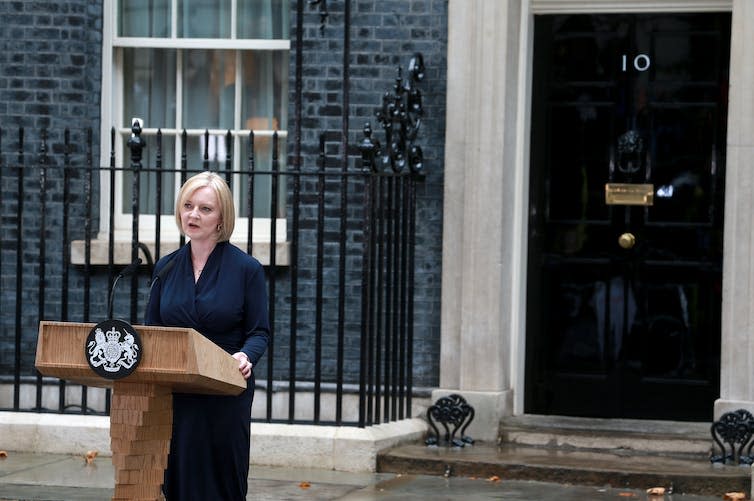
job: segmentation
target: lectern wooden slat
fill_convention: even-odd
[[[102,378],[91,369],[85,355],[85,342],[95,323],[44,322],[40,323],[36,359],[36,366],[40,373],[85,385],[112,388],[110,419],[111,446],[115,471],[115,492],[112,500],[157,500],[163,498],[160,490],[166,465],[172,426],[172,392],[183,392],[230,395],[237,395],[246,388],[246,382],[238,370],[238,362],[227,353],[193,329],[149,326],[133,326],[141,337],[142,357],[136,370],[124,378],[113,380]]]

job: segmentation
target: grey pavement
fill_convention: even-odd
[[[469,501],[500,500],[522,501],[543,500],[575,501],[594,500],[679,501],[719,501],[724,493],[714,496],[667,494],[663,496],[648,496],[645,490],[571,485],[538,481],[508,480],[501,478],[450,477],[388,473],[354,473],[294,468],[252,466],[249,481],[249,500],[270,501],[305,500],[316,501],[323,500],[363,501],[376,500],[452,500],[461,499]],[[98,457],[89,465],[81,456],[21,453],[9,451],[7,457],[0,459],[0,500],[69,501],[109,500],[112,496],[114,480],[110,457]]]

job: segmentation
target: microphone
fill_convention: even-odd
[[[147,297],[147,308],[151,300],[152,291],[155,285],[158,281],[162,281],[172,268],[175,264],[175,259],[171,258],[163,268],[156,275],[153,279],[150,285]]]
[[[175,264],[175,259],[170,259],[160,272],[155,276],[150,286],[150,290],[158,280],[162,281],[169,272]]]
[[[113,306],[114,292],[119,279],[128,276],[132,275],[138,268],[138,267],[142,262],[142,258],[137,258],[137,259],[124,268],[116,277],[111,288],[108,301],[108,319],[113,320]]]

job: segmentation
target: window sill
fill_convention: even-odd
[[[109,265],[108,249],[109,244],[106,239],[92,239],[91,243],[89,265]],[[131,241],[123,240],[114,240],[113,265],[128,265],[131,261]],[[252,255],[264,266],[270,266],[270,242],[253,242]],[[71,264],[78,265],[85,265],[85,240],[76,240],[71,242]],[[290,266],[289,242],[277,242],[276,246],[275,261],[276,266]],[[180,247],[178,242],[160,242],[160,256],[164,256]],[[154,241],[142,241],[149,251],[153,260],[156,254]],[[246,249],[246,241],[240,242],[232,239],[230,242],[242,249]],[[144,264],[148,263],[147,257],[141,248],[139,254]]]

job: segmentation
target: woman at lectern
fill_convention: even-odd
[[[153,284],[146,315],[146,324],[193,328],[231,354],[239,362],[239,370],[247,382],[247,389],[238,396],[223,396],[174,393],[173,398],[173,429],[163,489],[167,500],[246,500],[248,485],[251,408],[254,389],[253,369],[266,350],[270,336],[267,309],[267,297],[264,270],[258,261],[229,242],[235,220],[235,211],[231,192],[225,180],[215,173],[203,172],[188,179],[178,193],[176,204],[176,222],[181,232],[190,239],[183,247],[159,260],[154,269]]]

